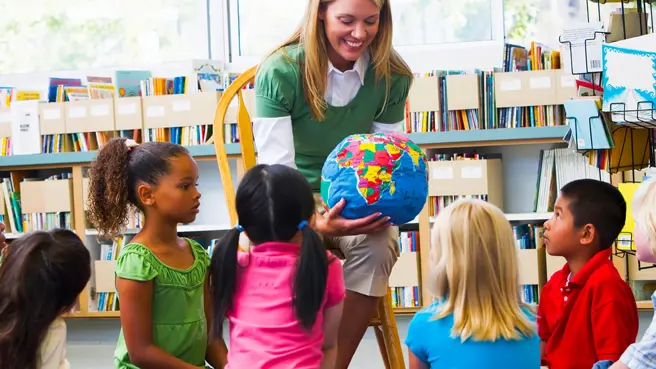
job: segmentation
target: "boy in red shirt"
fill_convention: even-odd
[[[544,244],[549,255],[564,257],[567,262],[561,270],[555,273],[545,285],[541,293],[537,319],[539,335],[542,341],[542,362],[551,369],[583,369],[606,368],[619,359],[626,348],[635,341],[639,328],[637,308],[634,296],[628,284],[623,280],[610,260],[611,247],[625,224],[626,214],[626,203],[618,189],[605,182],[589,179],[584,179],[571,182],[562,187],[554,208],[554,214],[544,225]]]

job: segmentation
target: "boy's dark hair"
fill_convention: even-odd
[[[128,148],[125,138],[115,138],[106,143],[100,151],[89,172],[90,181],[88,203],[88,214],[89,220],[101,235],[115,236],[120,234],[123,227],[126,223],[132,207],[143,210],[136,191],[138,185],[144,183],[152,185],[157,185],[160,178],[171,170],[168,160],[172,157],[178,157],[190,154],[185,148],[176,144],[165,142],[149,142]]]
[[[562,187],[560,191],[562,195],[570,201],[569,209],[573,216],[575,227],[581,227],[587,224],[592,224],[595,228],[600,240],[600,247],[602,250],[611,247],[619,235],[625,224],[626,218],[626,203],[622,195],[618,189],[612,185],[602,181],[591,179],[580,179],[568,183]]]
[[[302,221],[309,221],[315,212],[316,207],[311,187],[305,177],[296,170],[282,165],[257,165],[247,172],[241,181],[236,194],[236,207],[240,225],[255,246],[267,242],[286,242],[291,240],[298,231],[299,225]],[[301,229],[303,238],[293,286],[293,307],[296,316],[302,326],[309,330],[314,324],[324,296],[327,280],[329,262],[323,242],[316,232],[309,226],[305,226]],[[232,306],[236,285],[240,231],[234,228],[224,236],[213,253],[210,269],[210,278],[213,306],[213,333],[220,337],[226,313]]]
[[[49,232],[41,231],[34,232],[15,240],[9,245],[7,255],[0,268],[0,368],[38,369],[40,361],[40,347],[52,322],[65,311],[73,307],[78,296],[86,286],[91,274],[91,260],[89,252],[78,236],[69,230],[58,229]]]

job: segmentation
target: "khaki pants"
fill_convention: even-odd
[[[398,227],[390,227],[379,232],[371,234],[336,237],[324,237],[326,248],[344,260],[343,268],[346,289],[368,296],[378,297],[385,296],[387,292],[389,277],[393,267],[396,262],[399,248],[398,241]],[[314,194],[318,210],[321,214],[325,214],[325,210],[321,204],[320,194]]]

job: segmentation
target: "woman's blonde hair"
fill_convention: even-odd
[[[519,339],[535,334],[537,328],[526,315],[528,305],[521,302],[517,254],[513,233],[510,225],[504,214],[496,207],[484,201],[475,199],[463,199],[452,204],[440,212],[432,229],[430,258],[431,264],[432,291],[437,299],[442,300],[437,310],[435,320],[453,314],[454,323],[452,331],[452,337],[460,337],[461,342],[471,338],[477,341],[487,341]]]
[[[304,49],[304,58],[300,63],[305,97],[309,104],[314,119],[322,122],[327,105],[324,96],[327,86],[328,56],[328,43],[323,22],[319,20],[320,7],[336,0],[309,0],[303,20],[299,26],[289,39],[273,50],[267,57],[290,45],[302,45]],[[391,74],[396,73],[413,77],[412,71],[392,46],[392,18],[389,0],[371,0],[380,8],[379,29],[370,46],[371,59],[375,72],[375,80],[379,81],[383,77],[386,83],[386,98],[390,89]]]
[[[648,240],[649,240],[650,248],[653,254],[656,255],[656,214],[654,204],[656,204],[656,179],[652,178],[651,179],[644,181],[638,188],[634,194],[632,202],[632,215],[637,227]]]

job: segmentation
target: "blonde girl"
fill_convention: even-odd
[[[290,38],[268,55],[258,67],[255,80],[256,110],[253,125],[254,137],[260,163],[285,165],[299,170],[308,181],[317,199],[319,195],[321,170],[327,156],[340,141],[351,134],[377,132],[389,133],[402,132],[405,115],[405,103],[412,80],[411,70],[392,47],[392,20],[390,0],[309,0],[305,15],[297,29]],[[386,295],[388,279],[396,259],[398,229],[378,213],[358,220],[347,220],[339,215],[345,204],[343,200],[325,214],[317,216],[315,231],[321,234],[329,247],[339,251],[345,256],[344,275],[347,292],[344,305],[344,316],[349,318],[341,322],[338,334],[338,352],[335,369],[346,369],[373,316],[379,298]]]
[[[535,318],[528,305],[521,302],[518,280],[518,260],[512,229],[504,214],[496,207],[484,201],[473,199],[465,199],[454,203],[443,210],[438,216],[432,230],[430,250],[432,290],[436,302],[415,315],[410,324],[406,341],[409,351],[410,369],[445,368],[455,369],[476,368],[540,368],[540,342],[535,324]]]
[[[652,178],[642,183],[635,193],[632,202],[632,213],[635,224],[633,235],[637,259],[643,262],[656,264],[656,179]],[[656,361],[656,314],[651,323],[640,341],[630,345],[621,357],[619,361],[612,365],[611,369],[629,369],[653,368]],[[652,300],[656,307],[656,291],[652,296]]]

